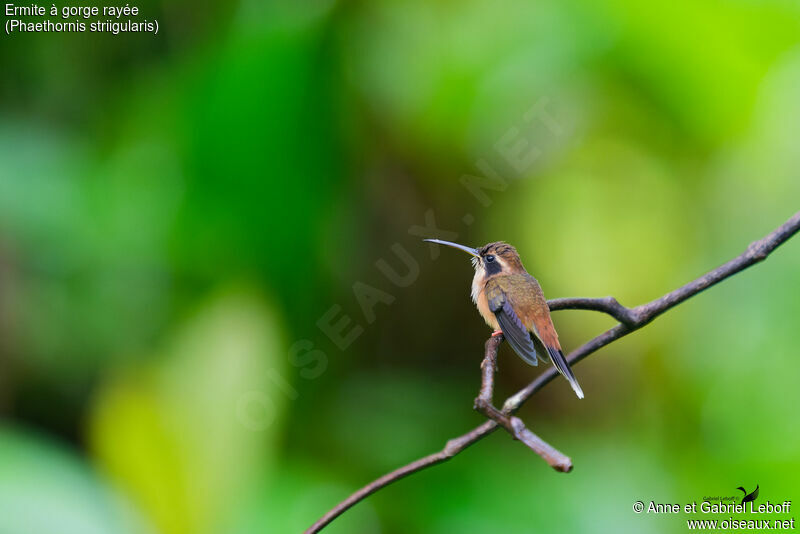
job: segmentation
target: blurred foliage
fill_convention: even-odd
[[[22,532],[60,532],[66,534],[98,534],[113,532],[123,534],[135,532],[152,532],[135,512],[120,499],[104,480],[92,473],[84,461],[44,436],[27,433],[8,425],[4,425],[0,437],[0,501],[3,505],[2,531],[11,533]]]
[[[163,532],[211,532],[234,510],[248,488],[256,484],[259,476],[269,476],[270,471],[264,462],[274,463],[274,440],[269,440],[270,431],[278,431],[277,415],[285,399],[280,396],[271,399],[264,390],[270,373],[284,373],[285,361],[279,356],[285,349],[279,339],[276,317],[243,290],[237,294],[223,295],[205,306],[165,349],[156,369],[141,370],[109,381],[95,399],[90,428],[90,442],[98,462],[140,502]]]
[[[646,302],[728,260],[799,209],[800,8],[788,2],[473,2],[163,2],[147,0],[141,13],[160,20],[160,35],[34,34],[6,36],[0,46],[0,405],[0,532],[232,533],[300,531],[362,483],[427,453],[481,421],[471,410],[486,329],[469,301],[470,264],[452,250],[433,258],[413,227],[434,225],[470,245],[501,239],[515,244],[549,297],[614,295],[628,306]],[[542,436],[574,458],[576,471],[562,477],[500,432],[452,460],[377,493],[331,525],[330,533],[571,532],[674,532],[685,528],[682,517],[634,515],[634,500],[683,503],[760,485],[763,500],[796,499],[800,457],[797,403],[800,242],[790,242],[766,262],[703,294],[575,368],[588,399],[578,403],[558,380],[520,412]],[[613,324],[599,313],[559,312],[554,319],[568,350]],[[498,396],[513,391],[539,373],[502,349]],[[505,184],[477,199],[463,185],[463,177],[497,175]],[[363,328],[350,344],[338,342],[319,324],[340,322],[343,333]],[[417,268],[400,288],[384,274],[386,264],[398,274],[409,272],[401,250]],[[373,287],[375,302],[358,301],[355,285]]]

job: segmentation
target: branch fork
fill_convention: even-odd
[[[475,409],[508,431],[514,439],[520,441],[544,459],[551,467],[561,472],[568,472],[572,470],[572,464],[571,459],[547,443],[527,428],[521,419],[512,415],[510,410],[499,411],[493,404],[494,375],[496,370],[497,352],[502,341],[503,336],[494,336],[487,341],[485,347],[485,357],[481,364],[482,376],[482,382],[479,394],[474,403]]]

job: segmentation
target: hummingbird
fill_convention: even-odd
[[[503,335],[517,354],[527,363],[536,366],[540,357],[543,361],[551,360],[558,372],[568,381],[578,398],[584,398],[582,390],[563,355],[547,302],[538,281],[526,271],[515,248],[504,242],[493,242],[476,249],[448,241],[436,239],[426,239],[423,241],[449,246],[463,251],[471,255],[475,273],[472,283],[471,297],[483,319],[494,331],[492,336]]]

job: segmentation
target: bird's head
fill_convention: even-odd
[[[435,239],[425,239],[425,241],[449,246],[466,252],[472,256],[472,262],[477,274],[488,276],[500,274],[509,274],[526,272],[520,259],[519,255],[514,247],[504,242],[496,242],[490,243],[479,248],[473,248],[451,242]]]

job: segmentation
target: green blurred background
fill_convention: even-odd
[[[787,219],[800,205],[800,9],[795,2],[630,1],[366,2],[143,1],[142,18],[159,19],[159,35],[15,34],[0,41],[0,508],[0,534],[298,533],[350,492],[385,472],[434,450],[482,421],[472,408],[486,328],[468,298],[472,272],[466,255],[448,249],[436,255],[419,237],[427,231],[473,245],[501,239],[514,243],[549,297],[613,295],[629,306],[649,301],[724,262]],[[574,459],[575,471],[561,475],[504,433],[497,432],[451,461],[397,483],[356,506],[328,528],[331,533],[685,532],[685,516],[636,515],[634,500],[681,504],[760,485],[763,501],[799,498],[800,239],[781,247],[766,262],[704,293],[575,367],[587,399],[579,402],[562,379],[552,383],[519,412],[535,431]],[[566,350],[614,324],[599,313],[568,311],[553,316]],[[540,373],[502,348],[497,396],[510,394]],[[465,186],[489,172],[506,184],[475,195]],[[350,338],[326,335],[326,323]]]

